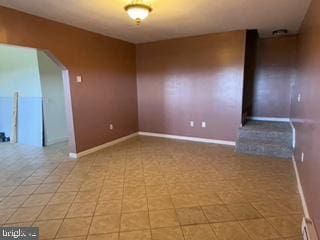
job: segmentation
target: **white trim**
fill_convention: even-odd
[[[182,136],[175,135],[163,134],[148,132],[139,132],[139,135],[146,136],[158,137],[163,138],[175,139],[182,140],[198,142],[209,143],[219,144],[224,145],[235,146],[235,142],[233,141],[217,140],[213,139],[201,138],[192,137]]]
[[[217,140],[212,139],[200,138],[182,136],[163,134],[147,132],[138,132],[112,141],[81,152],[79,153],[74,153],[70,152],[69,155],[70,158],[79,158],[86,155],[93,153],[100,150],[111,146],[116,144],[127,140],[133,137],[138,135],[147,136],[160,137],[165,138],[182,140],[198,142],[210,143],[226,145],[233,146],[235,146],[235,142],[231,141]]]
[[[264,117],[248,117],[246,118],[250,120],[263,121],[267,121],[282,122],[290,122],[290,119],[288,118],[280,118]]]
[[[306,218],[310,219],[310,215],[308,210],[306,200],[304,195],[303,190],[301,183],[299,174],[294,155],[292,156],[292,160],[295,172],[297,183],[297,185],[301,201],[303,209],[304,215]]]
[[[289,122],[292,129],[292,146],[294,150],[296,146],[296,130],[291,120],[289,121],[291,122]]]
[[[103,149],[119,143],[127,140],[138,135],[137,131],[136,133],[131,134],[127,136],[119,138],[110,142],[108,142],[104,144],[97,146],[87,150],[83,151],[79,153],[69,153],[69,157],[72,158],[79,158],[86,155],[90,154]]]
[[[303,239],[314,240],[318,240],[318,238],[314,224],[312,220],[313,219],[305,218],[304,216],[302,223],[301,230],[303,237]]]
[[[74,159],[78,158],[78,155],[75,153],[70,152],[69,154],[69,158],[73,158]]]

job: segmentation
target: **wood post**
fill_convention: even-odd
[[[11,133],[10,142],[13,143],[17,143],[17,134],[18,116],[18,99],[19,97],[18,92],[16,92],[14,93],[13,102],[13,113],[12,118]]]

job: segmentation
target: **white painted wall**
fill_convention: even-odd
[[[17,130],[18,143],[38,146],[42,146],[43,142],[42,100],[42,97],[38,64],[37,49],[12,46],[3,44],[0,44],[0,132],[5,132],[6,136],[11,136],[11,131],[13,107],[13,96],[16,91],[19,95],[18,104],[18,123]]]
[[[17,91],[21,97],[42,97],[41,92],[40,79],[38,67],[37,49],[18,47],[14,47],[6,45],[0,45],[0,97],[13,97],[13,92]]]
[[[45,134],[44,142],[46,146],[59,142],[68,140],[67,122],[66,117],[65,101],[63,81],[62,76],[62,70],[48,57],[46,53],[42,51],[38,51],[38,59],[40,76],[43,101],[44,125],[44,136]]]

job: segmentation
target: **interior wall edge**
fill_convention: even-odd
[[[294,155],[293,153],[292,159],[292,163],[294,168],[297,184],[299,194],[303,210],[304,216],[305,217],[309,219],[311,219],[308,208],[306,200],[303,189],[301,182],[299,173],[296,162]]]
[[[139,132],[139,135],[144,136],[156,137],[163,138],[181,140],[190,141],[194,142],[209,143],[223,145],[231,146],[235,146],[236,144],[234,141],[230,141],[214,139],[201,138],[185,136],[177,135],[163,134],[159,133],[147,132]]]
[[[49,50],[68,70],[70,89],[70,95],[73,119],[75,142],[72,152],[80,152],[102,144],[130,133],[138,131],[136,82],[135,69],[135,45],[130,43],[53,21],[4,7],[0,7],[0,43],[39,49],[44,50]],[[77,76],[82,76],[83,82],[80,84],[75,81]],[[115,126],[114,131],[110,131],[108,126],[112,122]],[[88,125],[88,120],[93,123]]]
[[[136,132],[131,134],[114,140],[103,144],[86,150],[78,153],[70,152],[69,155],[70,158],[79,158],[88,155],[106,148],[130,139],[138,135],[138,132]]]
[[[297,52],[296,77],[291,96],[291,106],[290,117],[296,130],[296,144],[294,152],[296,163],[308,208],[310,216],[315,226],[319,238],[320,235],[320,193],[319,188],[320,180],[319,176],[320,170],[319,152],[320,146],[319,142],[320,130],[320,117],[319,106],[320,96],[318,92],[320,87],[319,83],[320,67],[320,20],[319,16],[320,12],[320,0],[312,0],[308,10],[301,25],[297,39]]]

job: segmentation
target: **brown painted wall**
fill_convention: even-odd
[[[290,102],[291,84],[293,81],[295,76],[296,54],[296,36],[287,36],[283,37],[263,39],[258,39],[257,58],[257,62],[255,74],[252,111],[251,116],[260,117],[269,117],[288,118],[290,114]]]
[[[244,65],[245,37],[245,31],[236,31],[234,32],[224,33],[162,41],[137,45],[137,70],[138,92],[139,118],[140,131],[189,136],[232,141],[236,140],[237,130],[241,122],[243,77]],[[206,121],[207,127],[201,129],[201,121]],[[191,128],[189,124],[192,119],[195,123],[195,127]]]
[[[297,76],[292,97],[292,104],[291,117],[294,123],[296,129],[297,139],[297,147],[295,152],[295,156],[298,166],[299,172],[303,187],[304,192],[310,213],[316,224],[318,233],[320,233],[320,139],[320,60],[320,0],[313,0],[306,17],[302,25],[301,32],[298,38],[298,53]],[[300,162],[302,150],[305,153],[304,162]],[[298,93],[302,94],[301,102],[296,101]]]
[[[5,8],[0,7],[0,43],[4,43],[50,50],[68,69],[70,76],[71,93],[74,123],[75,133],[75,147],[72,143],[72,151],[82,151],[137,131],[138,130],[137,109],[136,75],[135,68],[135,46],[132,44],[100,35],[30,15]],[[83,79],[83,83],[78,85],[75,81],[76,75],[82,75]],[[110,121],[114,124],[115,129],[112,131],[108,130]]]
[[[258,34],[257,30],[248,30],[246,33],[246,45],[244,73],[244,83],[243,94],[242,117],[242,124],[244,125],[248,116],[252,116],[253,99],[254,89],[255,74],[256,68],[257,56],[257,52]]]

